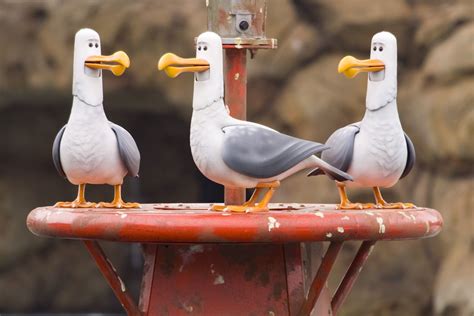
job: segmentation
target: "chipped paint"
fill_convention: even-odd
[[[370,211],[369,211],[365,211],[365,214],[372,216],[376,215],[372,212]]]
[[[239,73],[235,73],[234,76],[234,80],[238,80],[240,76],[240,74]]]
[[[187,305],[186,303],[183,303],[182,305],[184,310],[185,309],[188,313],[192,313],[194,309],[195,308],[191,305]]]
[[[350,220],[349,216],[345,216],[340,219],[342,220]]]
[[[416,223],[416,217],[412,214],[410,214],[410,216],[414,223],[415,221]]]
[[[269,232],[273,230],[272,229],[278,228],[280,227],[280,223],[273,217],[268,217],[268,230]]]
[[[344,233],[344,231],[345,231],[343,227],[337,227],[337,231],[340,233]]]
[[[214,283],[212,284],[217,285],[224,284],[225,282],[224,277],[222,275],[218,274],[214,280]]]
[[[239,36],[239,38],[235,38],[235,44],[236,42],[235,48],[237,49],[241,49],[242,47],[242,40]]]
[[[122,293],[123,292],[125,292],[126,291],[126,287],[124,283],[120,277],[118,275],[117,278],[120,283]]]
[[[128,214],[124,213],[120,215],[120,218],[124,219],[125,217],[126,219],[127,215]]]
[[[222,216],[229,216],[233,213],[228,212],[222,212]]]
[[[369,249],[368,256],[370,256],[370,255],[374,249],[374,245],[371,245]]]
[[[397,213],[399,214],[406,218],[410,220],[411,219],[413,219],[411,217],[404,212],[400,211]]]
[[[322,212],[318,211],[315,213],[313,214],[321,218],[324,218],[324,214]]]
[[[425,222],[426,228],[426,234],[428,234],[430,230],[430,222],[428,221]]]
[[[385,232],[386,226],[385,228],[384,222],[382,217],[377,217],[376,220],[379,225],[379,233],[384,234]]]
[[[326,237],[329,238],[331,238],[333,236],[332,233],[328,232],[327,234],[326,232]]]
[[[275,312],[271,311],[268,311],[268,315],[271,316],[276,316]]]

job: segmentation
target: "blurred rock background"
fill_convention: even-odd
[[[474,3],[470,0],[338,0],[270,0],[267,22],[267,36],[279,39],[279,49],[272,51],[261,51],[249,63],[249,118],[304,138],[323,141],[337,128],[360,119],[364,112],[366,75],[350,81],[335,71],[339,59],[348,54],[368,59],[371,35],[383,29],[397,35],[399,50],[399,110],[403,126],[417,148],[417,164],[411,175],[385,193],[386,199],[407,201],[441,210],[445,220],[444,231],[436,238],[418,241],[379,243],[340,315],[474,315],[474,223],[473,219],[474,159]],[[193,54],[193,38],[206,29],[206,1],[185,0],[165,1],[86,0],[80,1],[43,0],[2,0],[0,4],[0,215],[0,312],[116,312],[122,310],[82,246],[79,242],[38,238],[27,231],[24,220],[31,208],[74,197],[76,189],[56,175],[50,156],[52,142],[57,132],[67,120],[71,104],[72,51],[74,34],[81,27],[92,27],[100,33],[104,55],[123,48],[132,58],[132,68],[121,78],[104,75],[105,107],[109,119],[127,128],[134,136],[142,153],[141,180],[126,182],[125,197],[146,202],[205,201],[221,199],[221,189],[205,180],[196,169],[189,152],[188,131],[191,113],[192,76],[170,80],[156,70],[156,62],[163,52],[172,51],[188,57]],[[276,195],[278,201],[337,203],[337,191],[333,183],[324,178],[308,179],[300,175],[289,179]],[[141,264],[138,245],[122,247],[107,243],[106,250],[132,289],[138,291]],[[88,194],[92,200],[111,199],[113,189],[106,187],[90,187]],[[338,272],[342,273],[358,246],[349,242],[339,263]],[[352,200],[372,200],[370,190],[350,190]]]

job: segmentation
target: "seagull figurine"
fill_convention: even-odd
[[[386,188],[391,187],[410,172],[415,162],[415,149],[409,137],[404,133],[399,117],[397,107],[397,44],[396,37],[388,32],[381,32],[374,35],[371,42],[371,49],[370,60],[359,60],[351,56],[344,57],[339,63],[338,72],[352,78],[361,72],[368,72],[368,80],[366,100],[366,110],[363,119],[359,122],[348,125],[335,131],[329,138],[326,143],[330,148],[322,153],[323,160],[351,175],[353,179],[350,186],[372,187],[375,196],[376,204],[368,203],[351,203],[347,196],[344,182],[336,181],[338,188],[341,202],[339,206],[341,209],[384,208],[411,208],[415,206],[411,203],[388,203],[384,200],[380,191],[380,187]],[[325,171],[318,168],[310,172],[310,176],[321,174]]]
[[[223,99],[224,93],[222,43],[221,38],[214,32],[204,32],[197,39],[196,58],[182,58],[170,53],[163,55],[158,62],[158,69],[165,71],[167,75],[173,78],[184,72],[195,72],[193,103],[193,111],[190,132],[190,142],[193,159],[199,170],[208,178],[213,181],[228,187],[256,188],[252,197],[242,205],[222,205],[214,204],[211,209],[217,211],[250,212],[267,211],[269,202],[281,180],[301,170],[317,167],[339,181],[352,180],[349,175],[331,166],[314,155],[328,148],[322,144],[288,136],[263,125],[236,119],[230,116]],[[257,204],[257,199],[261,192],[266,189],[266,193]]]
[[[68,122],[59,132],[54,140],[52,152],[53,160],[55,166],[60,175],[66,178],[73,184],[78,186],[78,196],[73,202],[56,202],[55,207],[86,208],[94,207],[117,208],[137,208],[141,206],[137,203],[125,203],[121,197],[121,186],[125,175],[138,176],[140,160],[140,153],[132,136],[123,128],[109,121],[104,113],[103,102],[102,70],[110,70],[115,76],[120,76],[130,64],[129,58],[124,52],[120,51],[108,56],[102,56],[99,34],[91,29],[82,29],[75,34],[73,73],[73,101],[71,113]],[[102,202],[97,204],[85,201],[85,184],[106,184],[114,186],[114,200],[110,203]]]

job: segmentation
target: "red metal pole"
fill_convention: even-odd
[[[304,302],[303,305],[298,314],[300,316],[309,316],[317,301],[323,288],[325,285],[334,263],[341,248],[342,248],[343,242],[331,242],[330,246],[329,246],[313,281],[310,288],[307,298]]]
[[[95,261],[99,269],[107,281],[116,296],[126,311],[128,316],[138,316],[142,315],[137,306],[129,294],[123,282],[119,276],[109,260],[107,259],[105,254],[100,246],[96,241],[88,240],[83,240],[84,243],[88,251]]]
[[[374,245],[376,241],[364,241],[358,251],[354,259],[346,273],[336,292],[335,293],[331,303],[333,314],[335,316],[339,308],[347,297],[351,291],[353,286],[361,271],[363,266],[368,258]]]
[[[246,58],[247,50],[245,49],[227,48],[229,49],[225,49],[225,62],[226,66],[225,79],[225,100],[226,104],[229,108],[231,116],[238,119],[246,120],[246,109],[247,87],[247,79]],[[225,204],[242,205],[245,201],[245,188],[225,188]]]

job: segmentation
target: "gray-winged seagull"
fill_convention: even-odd
[[[267,205],[280,181],[301,170],[318,167],[339,181],[350,180],[350,176],[319,159],[315,154],[327,149],[325,145],[288,136],[262,125],[233,118],[229,115],[223,100],[224,93],[222,43],[220,37],[212,32],[204,32],[197,38],[196,57],[185,59],[169,53],[162,56],[158,64],[159,70],[164,70],[172,79],[183,72],[195,72],[193,103],[193,111],[190,132],[190,142],[193,159],[200,171],[208,178],[217,183],[230,187],[256,188],[251,198],[243,205],[232,205],[228,206],[214,205],[211,209],[240,212],[263,211],[269,210]],[[263,188],[268,189],[261,201],[256,203],[259,194]]]
[[[404,132],[399,118],[396,101],[397,95],[397,44],[395,36],[388,32],[381,32],[374,35],[371,42],[371,49],[370,60],[358,60],[351,56],[344,57],[340,62],[338,68],[339,73],[344,73],[348,78],[353,78],[360,72],[369,72],[367,90],[365,115],[361,121],[336,130],[329,138],[326,143],[331,148],[323,152],[322,159],[334,166],[350,174],[353,178],[350,186],[372,187],[375,195],[376,205],[369,203],[363,204],[350,202],[347,196],[344,183],[337,181],[341,201],[340,208],[345,209],[356,209],[376,207],[381,208],[405,208],[414,207],[413,203],[387,203],[383,198],[380,191],[380,187],[391,187],[410,172],[415,162],[415,152],[414,147],[410,139]],[[323,174],[323,170],[315,169],[310,175]]]
[[[87,208],[91,207],[124,208],[135,208],[140,207],[139,203],[125,203],[121,197],[121,186],[125,175],[138,176],[140,160],[140,153],[132,136],[123,128],[109,121],[104,113],[103,102],[102,69],[110,70],[117,76],[121,75],[130,64],[130,60],[124,52],[120,51],[108,56],[102,56],[99,34],[91,29],[82,29],[76,33],[74,47],[73,80],[73,101],[71,113],[68,122],[59,132],[54,141],[52,153],[54,165],[61,176],[65,177],[73,184],[79,186],[77,198],[71,202],[57,202],[55,207]],[[108,184],[114,186],[114,200],[110,203],[102,202],[97,204],[85,201],[85,184]]]

